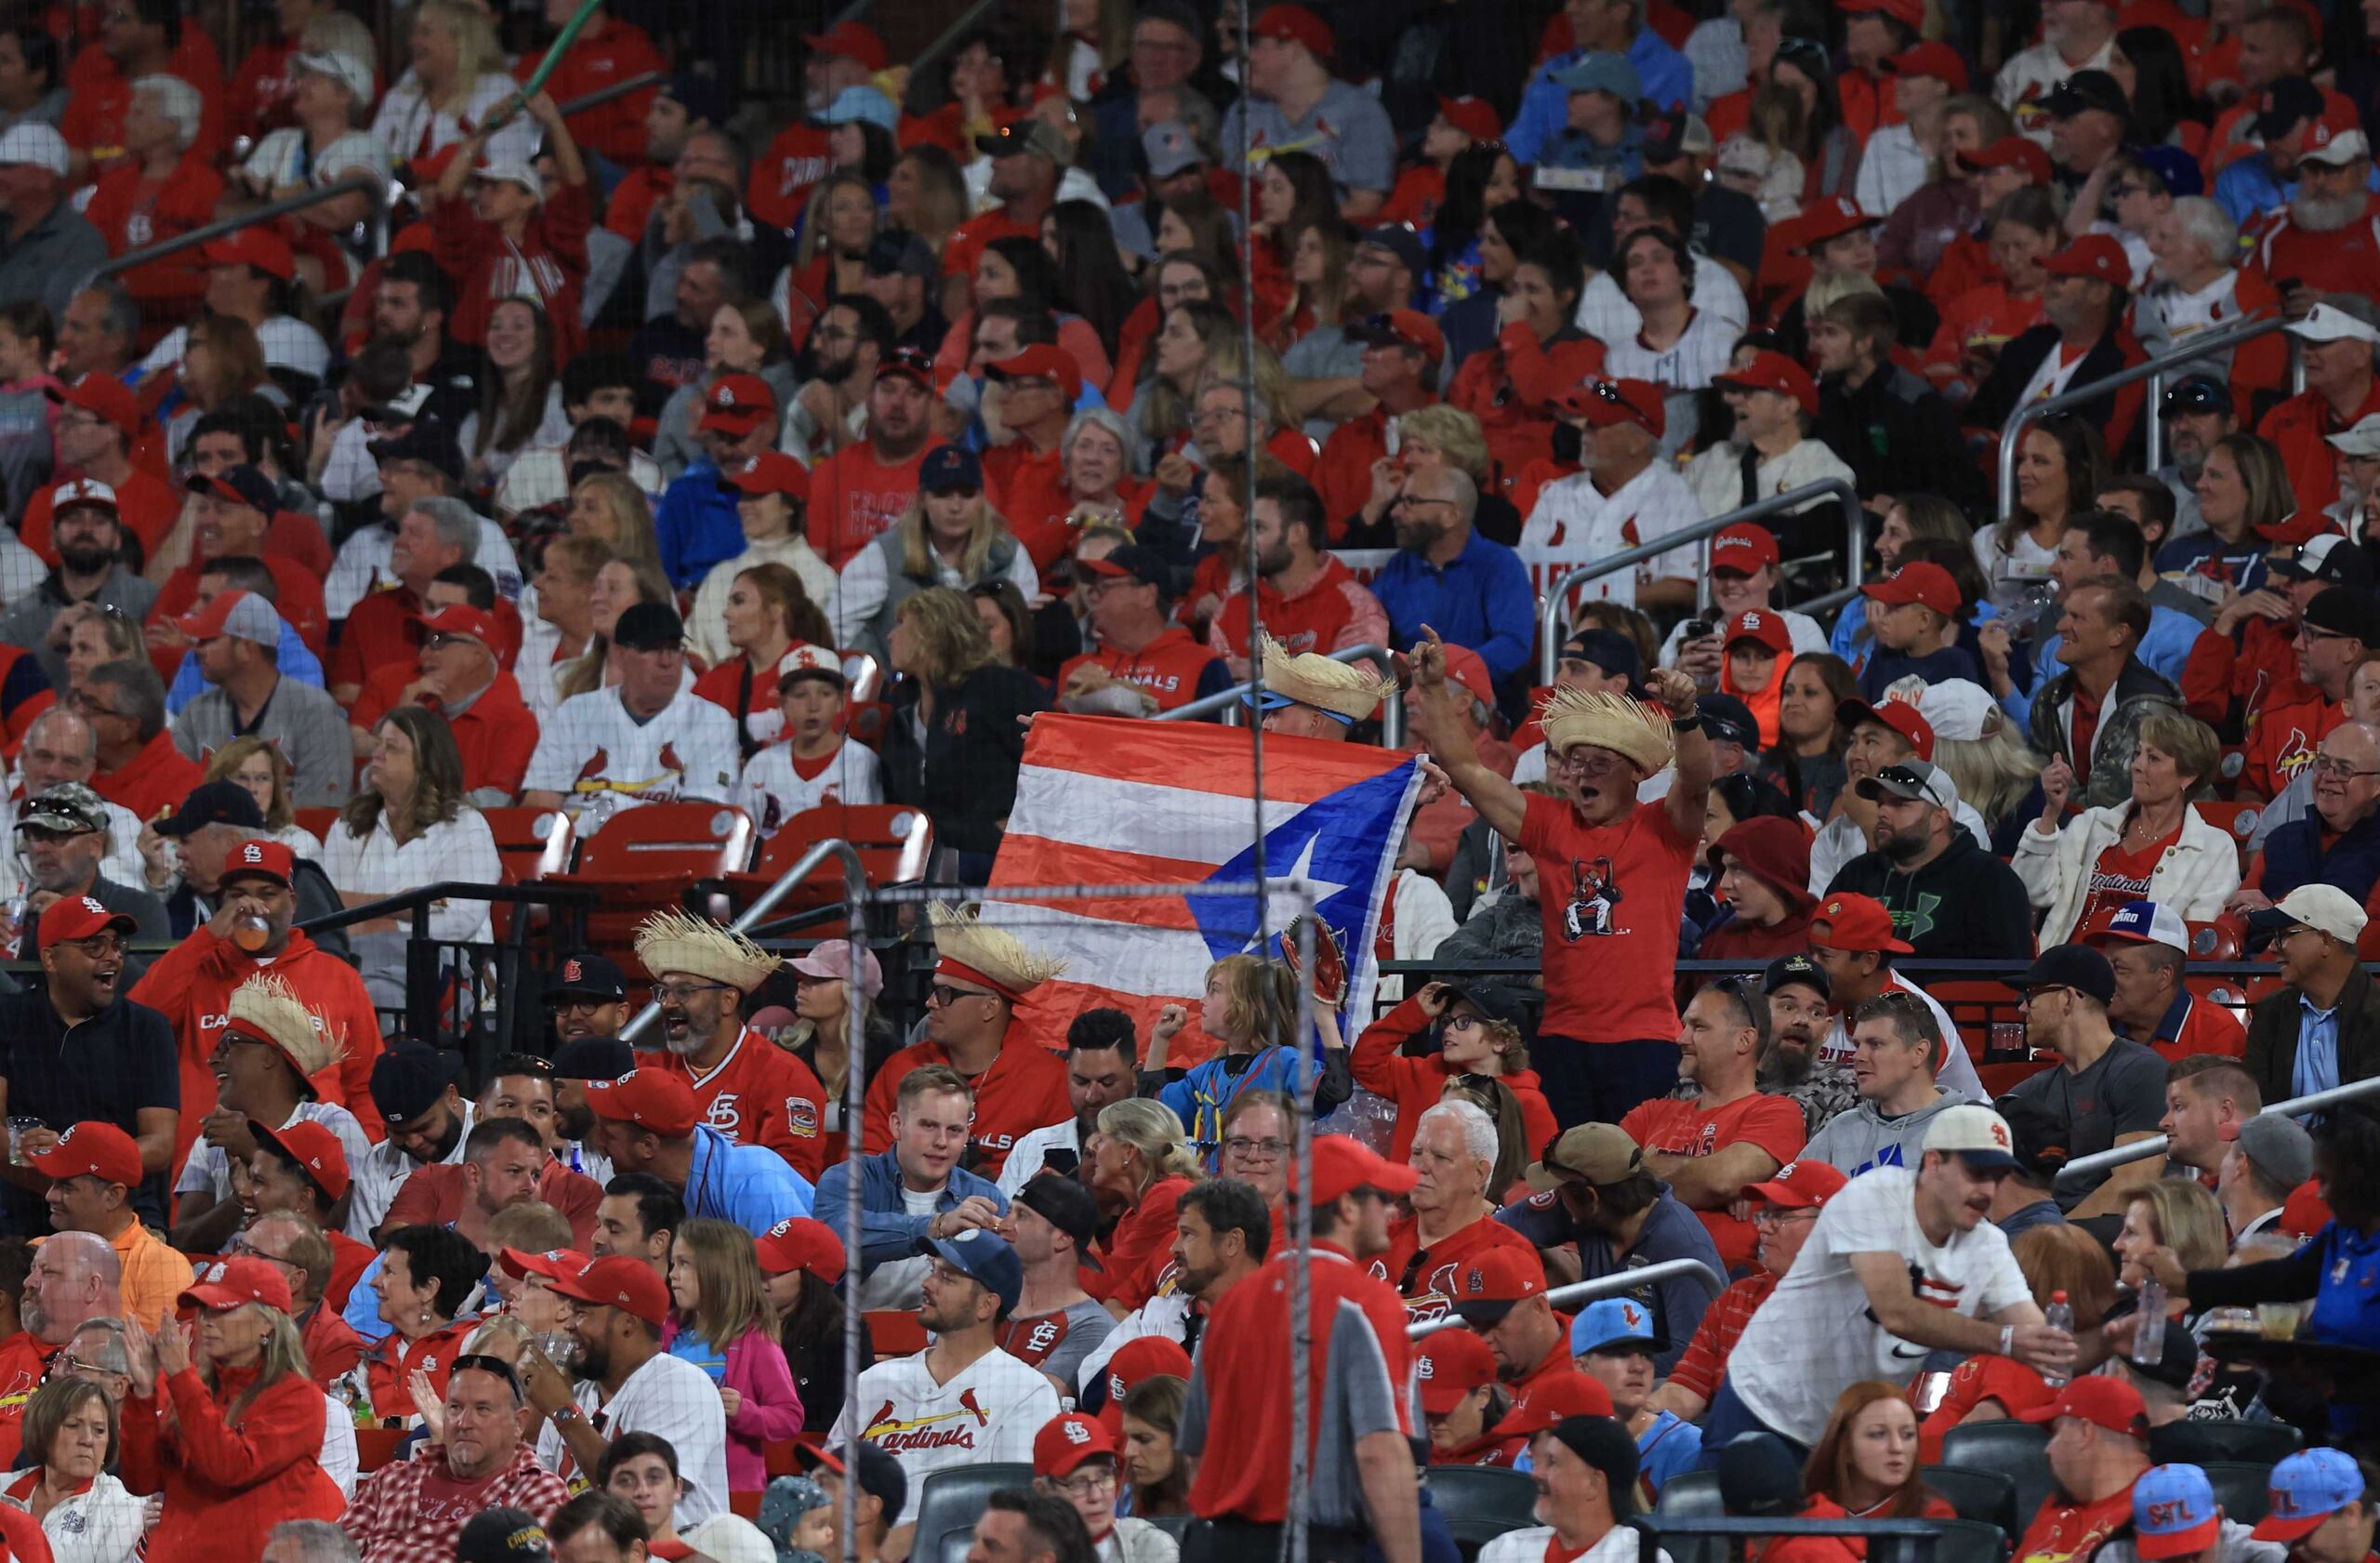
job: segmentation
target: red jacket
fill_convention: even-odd
[[[777,135],[752,168],[745,203],[754,219],[782,229],[795,226],[802,216],[812,187],[828,172],[827,132],[799,121]]]
[[[668,70],[642,28],[606,13],[598,11],[545,83],[545,91],[560,104],[643,73]],[[624,166],[639,166],[646,161],[645,117],[660,89],[654,86],[565,117],[565,125],[575,143]],[[544,60],[547,50],[524,54],[514,68],[515,78],[526,83]]]
[[[1067,660],[1061,668],[1057,682],[1062,691],[1076,669],[1087,665],[1100,667],[1117,682],[1135,685],[1155,697],[1161,711],[1188,704],[1202,693],[1199,686],[1209,668],[1219,665],[1210,649],[1193,641],[1185,629],[1171,626],[1134,653],[1104,645]]]
[[[245,1408],[235,1427],[225,1423],[231,1402],[257,1380],[257,1370],[218,1369],[212,1391],[192,1367],[164,1379],[149,1397],[128,1393],[123,1406],[121,1471],[126,1488],[135,1493],[164,1493],[163,1518],[149,1537],[144,1556],[153,1563],[201,1563],[260,1556],[271,1529],[290,1519],[337,1520],[347,1507],[343,1496],[318,1463],[330,1402],[308,1378],[290,1373],[268,1386]]]
[[[334,1304],[327,1291],[322,1304],[313,1309],[299,1332],[312,1381],[325,1391],[362,1359],[368,1345],[342,1318],[338,1308],[344,1304]]]
[[[2380,413],[2380,378],[2376,379],[2362,404],[2350,417],[2339,419],[2320,391],[2310,389],[2284,400],[2271,409],[2257,425],[2255,432],[2279,447],[2299,510],[2319,512],[2339,497],[2337,453],[2327,442],[2328,436],[2337,434],[2369,416]]]
[[[174,1027],[180,1064],[182,1104],[175,1164],[178,1172],[217,1100],[216,1080],[207,1063],[224,1027],[230,995],[238,985],[266,972],[288,983],[325,1033],[344,1044],[345,1057],[310,1078],[320,1099],[364,1110],[355,1114],[368,1139],[385,1139],[382,1114],[371,1109],[370,1078],[382,1046],[377,1012],[356,969],[294,929],[281,955],[262,962],[201,925],[179,944],[158,958],[127,996],[164,1013]]]
[[[2301,689],[2294,646],[2295,622],[2249,617],[2231,637],[2204,630],[2193,642],[2179,684],[2188,714],[2220,729],[2236,726],[2238,718],[2259,709],[2274,697],[2290,698],[2290,692]]]
[[[135,757],[116,771],[95,773],[88,783],[102,799],[124,807],[144,822],[152,821],[160,812],[175,809],[204,779],[204,769],[182,754],[175,745],[170,728],[152,738]],[[186,1125],[192,1120],[186,1109],[184,1119]]]
[[[2316,233],[2300,228],[2286,207],[2275,215],[2255,242],[2245,270],[2272,284],[2275,288],[2291,280],[2318,292],[2354,294],[2371,300],[2380,294],[2380,197],[2368,197],[2364,212],[2340,231]],[[2316,510],[2328,503],[2327,497],[2312,504]]]
[[[144,170],[129,158],[121,160],[99,179],[84,215],[106,240],[112,258],[182,234],[211,220],[225,188],[224,179],[193,152],[186,153],[166,179],[141,203]],[[142,302],[176,301],[193,305],[205,292],[205,273],[193,250],[133,268],[122,278],[126,290]]]
[[[580,321],[580,295],[588,267],[587,237],[593,221],[593,200],[586,185],[563,184],[548,196],[517,245],[507,242],[499,230],[479,219],[464,197],[436,201],[429,214],[433,259],[449,276],[461,279],[448,329],[455,339],[477,347],[484,343],[489,314],[498,301],[525,296],[539,300],[549,319],[557,372],[585,345]]]
[[[1401,1166],[1408,1154],[1420,1114],[1440,1100],[1444,1085],[1453,1072],[1439,1054],[1408,1057],[1401,1050],[1431,1023],[1416,998],[1408,998],[1360,1033],[1348,1057],[1355,1082],[1396,1105],[1398,1112],[1387,1158]],[[1540,1146],[1552,1141],[1557,1128],[1535,1071],[1526,1070],[1499,1078],[1514,1094],[1519,1106],[1528,1144]]]
[[[1547,451],[1554,416],[1552,404],[1569,390],[1604,371],[1605,347],[1600,341],[1566,329],[1550,343],[1540,343],[1525,324],[1504,326],[1494,348],[1475,352],[1463,362],[1448,391],[1447,402],[1480,419],[1492,459],[1507,472],[1516,472]]]

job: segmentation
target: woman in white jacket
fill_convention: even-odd
[[[25,1405],[22,1423],[23,1447],[36,1464],[11,1478],[1,1496],[38,1519],[57,1563],[123,1563],[134,1556],[145,1534],[144,1503],[106,1470],[118,1452],[117,1410],[97,1382],[78,1377],[59,1377],[42,1385]]]
[[[2042,776],[2044,812],[2021,836],[2012,861],[2035,907],[2047,912],[2039,938],[2043,947],[2077,938],[2094,917],[2137,899],[2170,907],[2186,921],[2212,921],[2240,882],[2239,849],[2229,835],[2202,817],[2188,799],[2214,776],[2221,754],[2218,740],[2207,724],[2177,713],[2160,713],[2144,719],[2130,770],[2132,798],[2122,804],[2089,809],[2060,824],[2077,779],[2064,758],[2055,760]]]

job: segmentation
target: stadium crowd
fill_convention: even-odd
[[[1756,1538],[1757,1563],[1855,1563],[1888,1521],[1920,1521],[1958,1563],[2380,1563],[2380,1101],[2311,1097],[2380,1072],[2380,7],[2267,0],[1606,0],[1441,6],[1080,0],[1012,10],[916,69],[854,15],[800,41],[800,103],[746,89],[739,6],[417,0],[378,32],[332,0],[280,0],[250,17],[114,0],[12,11],[0,45],[0,1558],[72,1563],[1246,1563],[1281,1552],[1294,1513],[1315,1563],[1624,1563],[1652,1529],[1720,1515],[1818,1528]],[[1409,723],[1419,778],[1368,953],[1400,969],[1348,993],[1332,951],[1256,947],[1153,1014],[1046,1003],[1065,959],[967,907],[784,953],[674,908],[522,969],[536,1046],[505,1053],[412,1032],[426,970],[408,892],[505,881],[513,816],[566,819],[580,852],[661,804],[748,821],[755,859],[851,806],[895,804],[927,821],[936,883],[984,884],[1011,822],[1031,723],[1053,712],[1139,721],[1207,701],[1294,757]],[[437,947],[487,947],[514,919],[465,894],[418,908]],[[886,982],[893,953],[931,962],[920,1016]],[[1119,874],[1167,850],[1107,820]]]

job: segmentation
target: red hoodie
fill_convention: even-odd
[[[1416,998],[1408,998],[1360,1033],[1350,1053],[1350,1069],[1356,1083],[1395,1104],[1399,1112],[1388,1158],[1400,1165],[1407,1159],[1420,1115],[1439,1101],[1445,1083],[1454,1072],[1439,1054],[1409,1058],[1400,1053],[1405,1044],[1432,1023]],[[1528,1144],[1535,1146],[1549,1144],[1555,1133],[1554,1119],[1535,1071],[1526,1070],[1498,1077],[1517,1099]]]

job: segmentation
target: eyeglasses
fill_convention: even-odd
[[[102,933],[84,939],[61,941],[61,947],[73,947],[92,958],[122,954],[126,944],[122,936],[113,933]]]
[[[1788,1210],[1771,1206],[1765,1206],[1752,1212],[1751,1219],[1755,1226],[1776,1227],[1795,1220],[1815,1220],[1819,1212],[1815,1208]]]
[[[2348,761],[2335,756],[2317,755],[2311,762],[2310,768],[2316,775],[2339,779],[2380,775],[2380,769],[2364,769],[2356,767]]]
[[[959,989],[946,984],[934,984],[928,991],[928,1000],[936,1007],[947,1007],[963,1000],[978,998],[997,998],[995,994],[986,991]]]
[[[1487,1024],[1485,1017],[1475,1013],[1448,1015],[1443,1024],[1443,1030],[1471,1029],[1482,1027]]]
[[[1565,752],[1554,762],[1554,768],[1559,772],[1593,776],[1609,774],[1624,762],[1622,757],[1609,751],[1593,751],[1591,746],[1581,744]]]
[[[683,1003],[695,994],[707,991],[728,990],[728,985],[718,983],[688,984],[656,984],[651,985],[649,991],[654,1001],[660,1003]]]
[[[128,1371],[111,1369],[86,1361],[64,1351],[53,1356],[43,1373],[42,1382],[50,1383],[79,1376],[96,1376],[115,1379],[129,1379]]]
[[[1223,1141],[1223,1148],[1231,1155],[1246,1159],[1276,1160],[1289,1150],[1288,1142],[1276,1138],[1257,1138],[1247,1136],[1231,1136]]]
[[[2331,630],[2301,620],[2298,626],[2298,635],[2308,642],[2317,642],[2362,638],[2352,633]]]
[[[300,1268],[293,1259],[285,1255],[272,1253],[255,1246],[252,1241],[244,1237],[234,1238],[230,1247],[230,1252],[235,1255],[246,1256],[294,1268]]]
[[[1098,1468],[1087,1470],[1067,1478],[1052,1479],[1051,1485],[1060,1492],[1070,1498],[1088,1498],[1115,1490],[1118,1483],[1117,1473],[1112,1465],[1104,1465]]]

